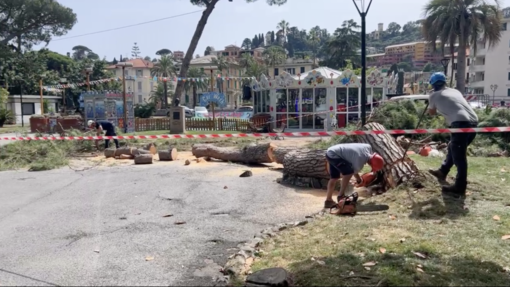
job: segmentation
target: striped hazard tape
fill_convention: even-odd
[[[118,139],[192,139],[196,138],[200,139],[205,138],[233,138],[256,137],[302,137],[325,136],[348,136],[357,135],[380,134],[405,135],[406,134],[433,134],[456,133],[487,133],[510,132],[510,127],[484,127],[480,128],[456,128],[434,129],[417,129],[405,130],[399,129],[395,130],[373,131],[352,131],[308,132],[294,132],[272,133],[249,133],[221,134],[213,134],[191,135],[187,134],[167,135],[149,135],[145,136],[141,135],[119,136],[60,136],[56,137],[52,136],[34,137],[0,137],[0,140],[12,140],[16,141],[31,140],[41,140],[45,141],[58,140],[95,140]]]

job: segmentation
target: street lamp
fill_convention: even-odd
[[[446,77],[447,74],[448,67],[450,60],[450,59],[445,57],[446,58],[444,58],[440,61],[444,69],[444,73]]]
[[[64,85],[67,83],[67,79],[65,78],[60,78],[60,84],[63,85],[63,90],[62,88],[63,93],[62,96],[62,106],[63,104],[62,110],[62,114],[65,115],[66,109],[66,89]]]
[[[490,89],[491,89],[493,93],[493,98],[491,107],[492,106],[493,106],[495,102],[495,93],[498,88],[498,85],[496,84],[492,84],[494,85],[490,85]]]
[[[366,16],[372,4],[372,0],[368,0],[368,4],[369,5],[365,5],[367,0],[352,0],[361,18],[361,63],[362,67],[361,74],[361,116],[362,126],[366,125],[366,107],[367,103],[366,88]],[[359,1],[360,5],[356,2]]]
[[[123,114],[124,122],[123,126],[124,128],[124,133],[127,133],[128,131],[127,109],[126,87],[125,76],[125,68],[128,67],[133,67],[133,64],[129,62],[120,62],[116,64],[117,69],[119,67],[123,68],[122,69],[122,75],[123,95],[123,104],[124,116]]]
[[[86,75],[86,81],[87,87],[87,91],[90,91],[90,74],[93,70],[92,67],[86,67],[84,71]]]

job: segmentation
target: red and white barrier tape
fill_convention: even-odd
[[[125,136],[73,136],[55,137],[51,136],[43,137],[0,137],[0,140],[45,140],[95,140],[118,139],[166,139],[219,138],[233,138],[256,137],[274,137],[278,136],[283,137],[299,137],[322,136],[332,136],[336,135],[343,136],[376,134],[390,134],[394,135],[417,134],[433,134],[456,133],[487,133],[510,132],[510,127],[485,127],[481,128],[456,128],[434,129],[424,129],[404,130],[400,129],[396,130],[374,131],[341,131],[319,132],[295,132],[273,133],[252,133],[222,134],[213,134],[191,135],[182,134],[176,135],[149,135],[145,136],[141,135]]]

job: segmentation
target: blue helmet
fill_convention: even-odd
[[[432,85],[433,86],[439,82],[443,82],[446,83],[446,76],[441,72],[437,72],[433,74],[432,74],[429,82],[431,86]]]

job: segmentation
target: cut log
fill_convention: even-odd
[[[405,150],[396,142],[395,138],[388,134],[373,134],[369,135],[362,135],[358,136],[359,142],[367,143],[372,146],[373,151],[381,155],[385,162],[383,170],[383,189],[387,190],[395,187],[402,183],[407,182],[419,174],[419,170],[414,162],[406,155],[404,155]],[[383,131],[386,129],[381,124],[373,122],[365,125],[364,130],[376,130]]]
[[[326,189],[330,176],[329,177],[327,162],[325,158],[326,150],[295,150],[287,153],[284,158],[283,163],[283,176],[280,182],[302,187],[309,187],[319,189]]]
[[[241,149],[230,147],[218,147],[211,144],[195,144],[192,148],[192,153],[196,158],[205,157],[209,157],[224,161],[245,163],[248,164],[253,164],[270,163],[274,162],[274,150],[276,146],[270,143],[256,145],[252,144]]]
[[[116,157],[120,157],[122,155],[133,155],[133,148],[127,147],[122,147],[115,150],[115,155]]]
[[[298,147],[278,147],[274,149],[274,152],[275,162],[279,164],[283,164],[283,161],[286,154],[290,152],[298,149]]]
[[[133,159],[134,157],[135,156],[123,154],[119,156],[119,159]]]
[[[256,286],[294,286],[294,281],[291,274],[283,268],[275,267],[277,268],[273,268],[265,269],[261,270],[249,275],[246,279],[245,286],[249,287]]]
[[[284,168],[283,171],[284,175],[288,175],[295,176],[316,178],[325,179],[330,179],[327,168],[327,162],[325,158],[326,150],[295,150],[286,154],[284,158],[283,163]]]
[[[111,158],[115,157],[116,150],[113,148],[109,148],[104,150],[104,154],[106,158]]]
[[[142,154],[148,154],[153,155],[151,151],[150,150],[138,149],[133,149],[132,151],[132,155],[134,156]]]
[[[157,145],[154,143],[150,143],[145,145],[141,148],[144,150],[148,151],[153,155],[155,155],[157,152]]]
[[[162,161],[173,161],[177,160],[178,156],[178,153],[176,148],[171,147],[167,150],[161,150],[158,152],[159,160]]]
[[[141,154],[134,157],[134,164],[152,164],[153,162],[153,155],[151,154]]]

